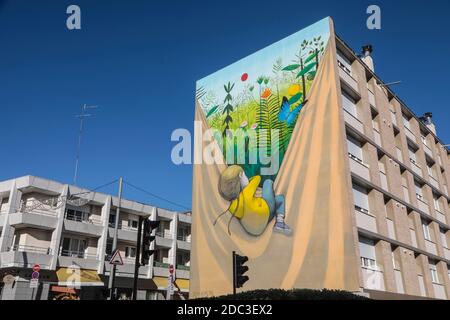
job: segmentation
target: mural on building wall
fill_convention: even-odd
[[[266,159],[276,158],[277,165],[281,164],[291,139],[293,130],[302,109],[307,102],[306,96],[312,85],[330,35],[328,18],[321,21],[243,59],[197,82],[197,98],[201,106],[210,128],[216,129],[223,138],[222,149],[229,165],[234,164],[222,172],[218,188],[222,197],[230,202],[230,207],[217,217],[221,219],[228,211],[231,215],[229,219],[237,218],[246,232],[254,236],[261,235],[270,221],[275,220],[274,230],[289,236],[293,230],[284,222],[285,210],[285,196],[274,194],[273,184],[278,172],[278,167],[266,174],[260,169],[274,164],[265,162],[262,157],[257,156],[255,161],[251,161],[251,154],[263,154]],[[240,146],[238,142],[238,133],[244,134],[246,141]],[[238,162],[238,152],[242,152],[244,161]],[[254,143],[250,143],[249,130],[254,138]],[[233,148],[232,159],[226,152]],[[261,195],[255,196],[259,188]],[[277,139],[271,136],[276,133]]]
[[[358,280],[352,275],[357,273],[358,260],[355,251],[350,202],[351,186],[346,172],[345,133],[341,120],[342,115],[335,39],[332,21],[326,18],[197,82],[195,120],[201,124],[201,130],[195,130],[195,150],[206,150],[211,146],[205,137],[208,133],[219,148],[220,163],[194,163],[193,170],[192,231],[190,297],[200,297],[230,293],[232,287],[231,252],[235,251],[249,257],[249,280],[245,285],[245,290],[275,288],[321,288],[357,290],[359,286]]]

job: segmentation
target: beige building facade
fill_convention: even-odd
[[[448,190],[450,178],[450,152],[437,137],[434,125],[415,115],[373,72],[373,61],[369,52],[360,59],[341,39],[336,38],[337,56],[342,96],[343,119],[345,123],[348,154],[348,170],[353,190],[355,238],[361,264],[359,279],[361,289],[376,297],[403,298],[410,296],[443,299],[450,299],[450,200]]]
[[[49,299],[65,297],[74,297],[84,299],[103,299],[106,295],[111,266],[110,262],[117,206],[120,200],[116,197],[32,176],[26,176],[0,182],[0,281],[2,299]],[[121,199],[117,247],[123,259],[123,264],[117,267],[115,286],[119,296],[130,297],[135,266],[138,220],[141,215],[161,223],[155,231],[156,238],[152,245],[156,252],[150,259],[149,265],[139,267],[138,299],[165,299],[170,265],[175,266],[175,298],[187,295],[189,284],[190,252],[190,230],[191,218],[190,213],[175,212],[140,203]],[[38,288],[30,288],[32,269],[37,264],[41,268]],[[71,273],[79,274],[81,283],[77,289],[69,285]],[[14,283],[6,283],[2,281],[7,274],[14,277]]]

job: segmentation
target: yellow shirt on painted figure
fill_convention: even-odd
[[[229,210],[236,218],[240,219],[240,222],[244,229],[250,234],[257,237],[263,233],[268,223],[270,212],[267,202],[261,197],[254,197],[261,180],[261,176],[255,176],[249,180],[249,184],[241,191],[238,198],[231,203]]]

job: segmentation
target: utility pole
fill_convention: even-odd
[[[94,109],[98,107],[96,106],[88,106],[84,104],[81,109],[81,114],[77,115],[76,117],[80,119],[80,126],[79,131],[77,148],[76,155],[75,172],[73,182],[75,186],[77,182],[78,172],[81,144],[82,136],[84,128],[84,119],[93,115],[85,112],[89,109]]]
[[[139,216],[139,221],[137,239],[136,255],[135,260],[135,268],[133,286],[132,300],[137,300],[137,286],[139,273],[140,261],[139,261],[141,250],[141,241],[142,225],[144,220],[142,216]]]
[[[118,203],[117,209],[116,210],[115,223],[112,250],[113,255],[117,249],[117,245],[118,229],[119,225],[120,209],[121,206],[122,194],[123,179],[124,178],[120,177],[119,182]],[[114,264],[111,271],[110,271],[108,287],[110,291],[109,294],[109,299],[113,301],[114,295],[114,285],[116,270],[116,265]]]

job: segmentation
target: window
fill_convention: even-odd
[[[116,215],[116,213],[111,212],[109,216],[109,226],[115,227]]]
[[[418,181],[415,181],[415,186],[417,198],[423,201],[423,197],[422,186]]]
[[[132,229],[138,229],[138,220],[130,219],[128,221],[128,227]]]
[[[341,68],[349,74],[351,74],[352,67],[351,66],[352,62],[341,52],[338,50],[337,52],[337,56],[338,64]]]
[[[425,135],[422,134],[421,137],[421,139],[424,145],[427,146],[427,141]]]
[[[448,244],[447,240],[446,231],[444,229],[440,228],[440,229],[441,240],[443,247],[448,249]]]
[[[353,186],[353,195],[354,199],[355,207],[360,210],[367,213],[369,212],[369,205],[368,190],[365,188],[355,184]]]
[[[429,227],[429,223],[426,221],[422,220],[422,226],[424,237],[426,240],[431,241],[432,241],[430,232]]]
[[[136,248],[134,247],[128,247],[128,245],[125,249],[125,257],[128,258],[135,258],[136,256]]]
[[[361,266],[368,269],[377,270],[376,257],[375,244],[373,240],[361,237],[359,239],[359,245],[361,262]]]
[[[410,158],[410,161],[415,164],[417,163],[416,154],[416,150],[415,150],[410,146],[408,146],[408,150]]]
[[[409,129],[410,129],[410,119],[404,114],[402,114],[403,123],[406,128]]]
[[[439,277],[437,269],[436,264],[435,262],[430,262],[429,265],[432,281],[432,282],[436,284],[440,284]]]
[[[85,212],[78,210],[71,209],[67,209],[66,212],[66,219],[75,221],[80,222],[87,221],[88,219],[89,214]]]
[[[107,242],[106,247],[106,251],[104,252],[108,255],[111,255],[112,253],[113,240],[112,239],[108,239]]]
[[[349,134],[347,137],[347,142],[348,150],[349,154],[355,158],[357,159],[354,159],[360,162],[363,162],[363,156],[362,143],[351,136]]]
[[[433,201],[435,210],[442,213],[442,212],[438,196],[434,194],[433,195]]]
[[[357,118],[358,114],[357,113],[357,109],[356,100],[344,91],[342,93],[342,101],[344,110],[345,110],[356,118]]]
[[[61,255],[64,256],[75,257],[84,258],[85,254],[85,250],[87,246],[87,244],[86,240],[65,237],[63,240]]]

